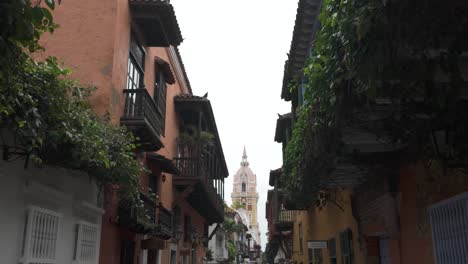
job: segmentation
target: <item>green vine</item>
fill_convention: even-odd
[[[459,123],[467,123],[464,117],[456,114],[461,111],[457,101],[460,97],[463,79],[460,72],[461,53],[468,48],[468,20],[462,15],[468,11],[468,4],[455,1],[444,3],[420,0],[411,1],[349,0],[324,0],[319,20],[321,27],[318,31],[314,42],[313,55],[304,68],[305,86],[304,104],[299,111],[292,138],[286,148],[283,174],[281,178],[288,199],[301,206],[309,204],[321,188],[325,187],[330,173],[342,153],[341,133],[344,127],[360,124],[360,127],[389,138],[395,143],[410,144],[427,140],[428,130]],[[396,106],[387,119],[380,123],[358,120],[359,115],[369,116],[375,110],[375,106],[380,99],[389,100],[391,106]],[[447,79],[446,85],[440,85],[440,74]],[[415,116],[429,116],[428,121],[420,121]],[[291,82],[291,89],[296,90],[298,86]]]
[[[111,124],[108,117],[100,118],[94,114],[88,102],[88,98],[93,89],[82,87],[75,81],[70,78],[70,70],[61,67],[55,58],[49,58],[42,62],[37,62],[30,57],[31,52],[43,49],[38,43],[41,33],[52,32],[57,27],[48,9],[55,9],[55,0],[45,0],[47,7],[41,7],[40,1],[33,6],[30,1],[19,1],[11,0],[1,4],[0,13],[0,128],[6,129],[14,140],[2,138],[1,145],[20,149],[38,164],[50,164],[85,171],[95,178],[99,186],[114,184],[119,186],[121,195],[135,197],[138,193],[138,176],[142,169],[141,164],[135,160],[135,138],[123,128]]]

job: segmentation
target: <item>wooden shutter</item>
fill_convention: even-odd
[[[161,133],[164,137],[165,133],[165,127],[166,105],[167,88],[166,83],[167,81],[165,77],[164,67],[166,66],[169,67],[165,61],[161,59],[156,58],[154,66],[155,72],[154,71],[155,76],[154,93],[153,97],[157,108],[160,120]]]

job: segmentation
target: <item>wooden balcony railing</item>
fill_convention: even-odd
[[[156,150],[162,147],[162,144],[160,140],[164,120],[161,116],[153,99],[145,88],[139,89],[124,89],[125,99],[125,106],[123,114],[121,118],[121,123],[129,128],[135,135],[139,137],[143,148],[150,150]]]
[[[282,209],[278,211],[276,216],[275,223],[277,225],[288,225],[293,224],[297,217],[298,211],[292,210],[286,210]]]
[[[143,201],[143,209],[135,204],[139,201],[121,200],[119,206],[119,223],[122,227],[126,227],[132,232],[145,234],[151,232],[156,226],[156,203],[149,197],[142,193],[140,193],[140,200]]]
[[[223,199],[221,198],[222,192],[221,188],[224,188],[224,186],[217,187],[214,182],[213,176],[208,173],[209,170],[206,167],[206,162],[200,158],[195,158],[189,157],[187,158],[175,158],[175,162],[176,166],[181,173],[180,174],[181,176],[195,179],[199,179],[207,190],[207,193],[210,198],[215,204],[217,210],[224,211],[223,204]]]
[[[172,237],[173,232],[172,225],[172,218],[173,216],[171,212],[160,204],[159,204],[158,208],[157,221],[157,225],[155,229],[151,232],[151,235],[166,240]]]

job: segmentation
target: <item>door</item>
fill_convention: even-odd
[[[390,244],[390,239],[381,237],[379,239],[379,250],[380,264],[391,264]]]

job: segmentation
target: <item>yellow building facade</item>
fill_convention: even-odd
[[[352,190],[337,190],[331,192],[331,197],[327,200],[322,200],[320,204],[311,206],[307,211],[303,211],[299,213],[294,224],[293,237],[293,259],[294,263],[313,263],[330,264],[347,263],[359,264],[364,263],[364,258],[360,248],[358,232],[358,225],[352,213],[351,200]],[[319,242],[325,242],[327,248],[319,249],[308,249],[308,241]]]

